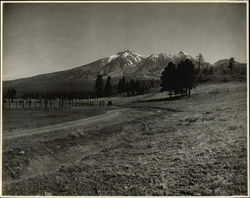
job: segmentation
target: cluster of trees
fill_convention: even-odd
[[[182,61],[177,65],[176,65],[170,61],[164,71],[162,72],[161,79],[161,91],[168,91],[171,98],[173,94],[175,94],[190,95],[191,89],[195,87],[196,83],[197,75],[197,71],[195,68],[194,64],[188,59],[184,60],[186,61]]]
[[[104,84],[102,75],[98,75],[97,80],[96,78],[95,89],[96,95],[97,97],[101,97],[105,96],[107,97],[111,95],[113,91],[112,89],[111,78],[112,77],[108,76],[106,82],[104,86]]]
[[[131,96],[143,94],[147,93],[151,88],[155,86],[155,83],[153,79],[150,82],[141,80],[136,80],[136,81],[132,79],[128,81],[126,80],[124,76],[119,80],[117,87],[117,92],[120,94],[125,93],[128,95],[126,96]]]
[[[126,93],[127,96],[131,96],[135,95],[144,94],[148,92],[154,85],[155,84],[153,80],[151,80],[151,82],[135,80],[134,79],[126,80],[124,76],[120,79],[119,80],[116,91],[115,89],[114,91],[112,84],[111,83],[111,77],[109,76],[108,75],[105,85],[104,82],[102,75],[98,75],[95,84],[95,92],[97,97],[101,97],[106,96],[106,97],[110,96],[115,93],[117,93],[121,94]]]

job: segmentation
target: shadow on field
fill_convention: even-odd
[[[138,103],[145,102],[155,102],[168,101],[172,101],[181,99],[185,97],[188,97],[186,96],[174,96],[176,97],[173,97],[169,98],[171,97],[161,98],[155,99],[145,100],[137,101]]]

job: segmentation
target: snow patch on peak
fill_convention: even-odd
[[[184,52],[186,51],[181,50],[177,53],[175,54],[182,55],[188,56],[188,53]]]
[[[170,55],[166,53],[162,53],[158,54],[153,54],[149,56],[149,59],[155,61],[157,61],[159,59],[163,59],[167,60],[168,59],[172,59],[172,55]]]
[[[130,55],[132,55],[128,52],[126,52],[122,54],[122,56],[126,57]]]
[[[109,58],[109,62],[110,62],[119,56],[116,54],[114,55],[112,55],[107,58]]]
[[[178,59],[176,60],[181,59],[193,59],[192,56],[191,56],[186,52],[182,50],[176,53],[171,57],[174,59]]]
[[[150,58],[158,58],[159,56],[159,54],[154,54],[150,55]]]
[[[137,53],[133,52],[134,55],[138,57],[142,58],[143,56]]]
[[[143,56],[136,53],[129,49],[121,52],[118,52],[117,55],[120,55],[125,56],[125,57],[130,55],[131,57],[131,55],[134,56],[141,57]]]

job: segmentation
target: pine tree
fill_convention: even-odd
[[[150,86],[152,89],[155,85],[154,79],[151,79]]]
[[[200,71],[201,70],[201,66],[204,61],[203,55],[201,53],[197,56],[198,60],[198,70]]]
[[[128,97],[130,95],[129,90],[129,82],[126,82],[125,86],[125,90],[127,94]]]
[[[127,91],[127,85],[124,75],[121,80],[121,89],[122,93]]]
[[[185,93],[185,94],[190,96],[190,91],[194,86],[195,88],[196,80],[196,73],[194,65],[189,59],[184,60],[186,61],[181,61],[177,66],[171,62],[168,63],[168,65],[162,73],[161,80],[161,91],[169,91],[170,98],[171,96],[172,98],[172,91],[176,94],[181,94]]]
[[[111,78],[112,77],[108,76],[104,89],[104,92],[105,96],[110,96],[112,93],[112,91]]]
[[[186,61],[182,61],[178,64],[177,69],[177,83],[176,83],[178,88],[181,92],[185,92],[186,96],[188,94],[190,97],[190,90],[195,87],[196,81],[195,67],[193,63],[188,59],[184,60]]]
[[[141,93],[140,92],[140,84],[138,79],[136,82],[135,89],[137,94]]]
[[[117,86],[117,92],[121,94],[122,92],[122,84],[121,79],[120,79]]]
[[[96,80],[95,89],[97,97],[103,97],[103,85],[104,87],[103,82],[102,75],[98,75],[97,79]]]
[[[235,63],[235,61],[233,57],[232,56],[229,60],[229,66],[228,67],[230,70],[231,75],[232,75],[233,67]]]
[[[198,81],[202,81],[203,76],[202,76],[204,69],[203,70],[202,66],[204,62],[204,59],[202,54],[200,52],[197,57],[197,60],[196,60],[198,63],[198,68],[196,69],[196,73],[197,79]]]
[[[172,96],[172,92],[176,90],[177,87],[175,86],[177,85],[176,82],[176,65],[174,63],[170,62],[169,62],[167,66],[162,73],[161,80],[161,91],[169,91],[170,99]]]
[[[135,95],[136,89],[136,84],[134,80],[132,78],[129,83],[128,88],[129,94],[134,95]]]
[[[121,94],[122,93],[127,92],[127,83],[124,76],[119,80],[119,82],[117,86],[117,92]]]

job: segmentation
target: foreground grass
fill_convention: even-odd
[[[31,142],[25,144],[21,141],[15,144],[15,148],[6,150],[4,154],[4,194],[21,195],[207,195],[211,196],[228,195],[247,195],[247,142],[246,83],[225,83],[223,84],[202,85],[195,90],[191,98],[184,98],[176,101],[143,103],[135,103],[131,105],[132,109],[124,112],[121,117],[104,124],[98,128],[94,126],[90,129],[76,128],[69,134],[51,139],[34,138],[35,144]],[[23,167],[35,168],[34,162],[41,164],[41,173],[27,176],[28,171]],[[146,98],[141,97],[124,99],[124,103]],[[166,93],[147,96],[153,98],[166,97]],[[11,142],[6,142],[6,147],[10,148]],[[175,108],[175,112],[166,110]],[[42,161],[47,161],[50,166]]]
[[[11,132],[22,129],[27,129],[41,127],[45,126],[52,125],[64,122],[80,119],[105,113],[107,110],[107,108],[100,108],[92,107],[90,108],[75,108],[53,109],[47,108],[49,109],[4,109],[3,112],[3,131],[6,132]]]

